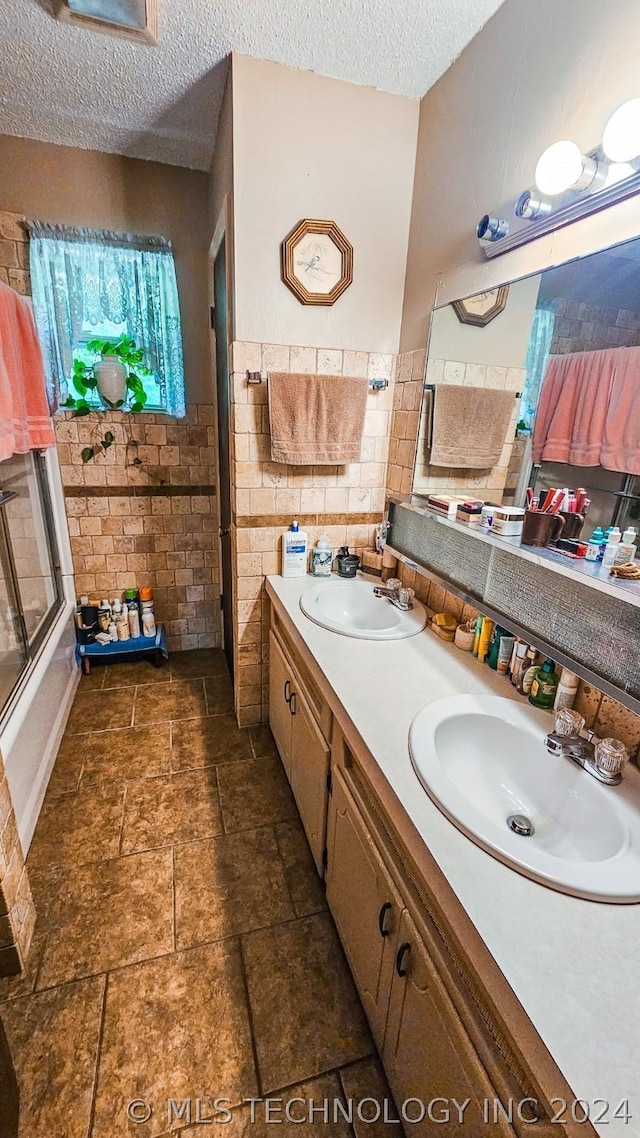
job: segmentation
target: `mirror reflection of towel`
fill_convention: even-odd
[[[369,379],[338,376],[269,372],[268,391],[272,461],[293,465],[338,465],[360,461]]]
[[[430,465],[466,469],[486,469],[499,465],[501,453],[506,441],[515,404],[515,393],[509,390],[444,384],[435,384]]]

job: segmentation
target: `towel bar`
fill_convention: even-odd
[[[246,382],[250,385],[260,384],[267,381],[268,376],[267,372],[250,371],[246,371]],[[369,381],[369,387],[374,391],[385,390],[389,385],[389,381],[385,378],[374,378]]]
[[[436,386],[435,384],[428,384],[424,383],[423,390],[434,391]],[[521,392],[514,392],[514,398],[517,399],[521,398]]]

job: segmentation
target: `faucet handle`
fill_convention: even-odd
[[[625,746],[620,740],[613,738],[606,738],[599,741],[595,748],[595,763],[599,770],[604,771],[610,775],[615,775],[621,772],[628,760],[628,754]]]
[[[386,587],[394,591],[399,591],[402,587],[402,583],[400,579],[393,577],[387,579],[386,583]]]
[[[408,587],[400,587],[398,595],[398,599],[402,605],[410,606],[413,598],[415,594],[414,590]]]

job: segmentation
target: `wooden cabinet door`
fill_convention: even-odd
[[[295,799],[317,869],[321,877],[324,873],[324,857],[328,795],[328,778],[330,762],[330,751],[318,727],[310,707],[293,679],[294,689],[290,704],[292,725],[291,760],[290,780]]]
[[[327,841],[328,860],[327,871],[327,898],[378,1048],[382,1049],[400,918],[403,906],[399,895],[368,832],[361,815],[339,770],[334,770],[330,802]]]
[[[397,1104],[416,1099],[407,1108],[411,1120],[419,1118],[420,1104],[431,1105],[432,1118],[426,1113],[423,1119],[410,1126],[411,1134],[418,1138],[430,1138],[450,1128],[463,1138],[502,1138],[516,1134],[511,1125],[502,1118],[496,1123],[484,1119],[485,1103],[493,1103],[496,1093],[476,1053],[450,997],[408,912],[404,910],[401,919],[383,1052],[383,1064]],[[453,1100],[460,1104],[470,1100],[460,1119]],[[449,1124],[443,1124],[442,1111],[451,1110]]]
[[[270,631],[269,686],[269,723],[289,781],[291,780],[292,719],[289,701],[293,688],[291,668],[274,634]]]

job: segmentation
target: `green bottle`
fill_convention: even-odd
[[[536,671],[529,696],[529,702],[536,707],[546,709],[552,708],[554,703],[559,680],[555,672],[555,663],[551,658],[547,658],[540,668]]]

